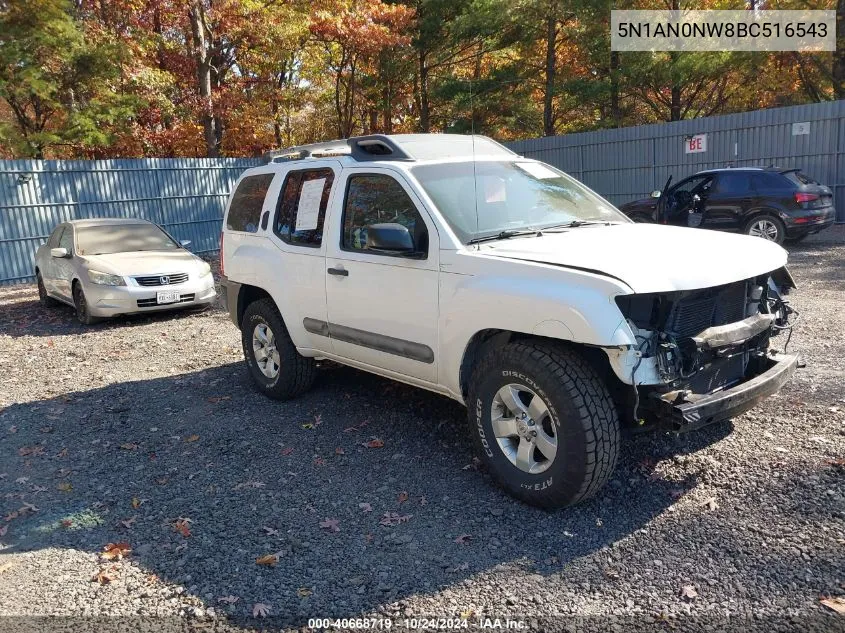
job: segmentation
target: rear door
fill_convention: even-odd
[[[334,352],[341,357],[433,383],[437,381],[437,360],[434,352],[437,348],[439,239],[429,213],[400,172],[371,167],[345,169],[337,191],[344,196],[335,203],[326,262],[327,323],[312,322],[311,329],[331,335]],[[378,253],[367,249],[367,226],[378,223],[398,223],[406,227],[412,236],[417,255],[394,255]]]
[[[282,181],[271,214],[271,220],[266,229],[267,237],[273,245],[278,264],[273,270],[272,280],[275,290],[273,295],[283,308],[287,326],[297,347],[326,352],[332,352],[332,341],[305,325],[313,321],[327,322],[326,295],[326,248],[325,229],[340,171],[339,162],[329,160],[309,160],[306,164],[297,163],[281,174]]]
[[[755,193],[751,186],[750,172],[742,171],[724,171],[717,174],[713,185],[703,201],[703,228],[735,231],[740,230],[745,223],[745,219],[748,213],[756,204]]]

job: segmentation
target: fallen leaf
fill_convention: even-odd
[[[324,529],[334,532],[340,531],[339,525],[339,521],[336,519],[332,519],[326,518],[325,520],[319,523],[319,526]]]
[[[360,429],[356,428],[358,427],[352,426],[344,429],[343,432],[356,432]]]
[[[318,414],[314,416],[314,423],[313,423],[315,427],[320,425],[322,422],[322,418],[320,414]]]
[[[166,477],[161,477],[156,479],[156,483],[159,485],[166,485],[170,479]]]
[[[271,536],[277,536],[280,534],[278,530],[274,528],[267,526],[263,526],[262,530],[263,529],[266,535]]]
[[[681,589],[678,596],[687,601],[692,601],[698,597],[698,593],[693,585],[684,585]]]
[[[300,598],[304,598],[309,596],[313,593],[311,589],[307,587],[301,587],[297,589],[297,594]]]
[[[314,465],[319,467],[325,465],[325,460],[321,457],[317,457],[314,461]]]
[[[384,446],[384,442],[378,438],[374,438],[366,442],[361,445],[367,448],[380,448]]]
[[[190,524],[192,521],[186,518],[179,518],[172,524],[175,531],[179,532],[183,537],[187,538],[191,536]]]
[[[824,463],[827,465],[832,466],[845,467],[845,458],[836,458],[834,459],[826,459]]]
[[[704,501],[699,505],[705,506],[711,511],[715,511],[719,507],[716,501],[715,497],[710,497]]]
[[[10,561],[0,565],[0,573],[4,573],[4,572],[9,570],[10,569],[14,566],[13,562]]]
[[[338,455],[343,455],[345,454],[345,450],[341,447],[337,447],[335,450],[335,454]]]
[[[7,523],[19,517],[20,513],[17,511],[12,511],[5,515],[4,519]]]
[[[15,480],[16,485],[17,484],[23,484],[29,481],[29,478],[27,477],[20,477]]]
[[[252,616],[255,618],[266,618],[271,610],[271,606],[263,603],[254,603],[252,611]]]
[[[120,449],[129,451],[136,450],[139,446],[138,444],[127,442],[128,443],[124,443],[119,446]]]
[[[128,519],[122,520],[119,523],[121,526],[127,529],[132,529],[132,525],[134,524],[136,520],[135,516],[132,517]]]
[[[200,435],[194,434],[192,436],[186,437],[184,441],[189,443],[198,441],[200,439]]]
[[[56,454],[57,459],[58,458],[63,458],[67,456],[68,454],[68,450],[67,448],[63,448],[60,452]]]
[[[256,563],[257,565],[273,567],[277,564],[279,560],[279,556],[276,554],[267,554],[256,559]]]
[[[481,462],[477,457],[473,457],[470,463],[462,467],[462,470],[478,470]]]
[[[31,446],[29,447],[23,447],[18,450],[19,456],[40,456],[44,454],[44,446]]]
[[[108,543],[101,554],[102,557],[107,560],[120,560],[130,554],[132,550],[127,542],[119,542],[117,543]]]
[[[57,488],[58,490],[64,492],[69,492],[73,490],[72,484],[68,482],[63,482],[59,484],[58,483]]]
[[[237,596],[229,595],[227,596],[223,596],[218,598],[217,602],[221,603],[233,604],[239,601],[240,598]]]
[[[91,579],[92,582],[96,582],[101,585],[107,584],[118,578],[117,574],[112,570],[108,570],[100,569]]]
[[[830,598],[820,599],[820,603],[824,606],[832,610],[841,615],[845,615],[845,597],[832,597]]]
[[[408,521],[413,516],[409,514],[405,515],[400,515],[396,513],[390,512],[386,512],[380,521],[380,525],[387,526],[396,526]]]
[[[472,538],[470,534],[462,534],[455,538],[455,542],[463,545],[468,544],[471,539]]]
[[[142,500],[136,497],[133,497],[131,501],[131,505],[133,509],[138,509],[144,502],[144,500]]]
[[[372,511],[372,507],[370,503],[363,502],[365,503],[359,503],[358,506],[363,512],[367,513]]]
[[[1,537],[5,536],[8,530],[8,525],[3,525],[5,526],[0,526],[0,537]]]
[[[73,523],[70,519],[64,519],[60,521],[60,525],[65,528],[69,528],[72,527]]]
[[[231,396],[227,395],[223,395],[225,396],[220,396],[210,397],[206,400],[211,403],[218,403],[222,401],[229,400],[231,400]]]
[[[427,505],[427,500],[425,496],[421,496],[419,502],[420,505],[423,506]]]
[[[403,503],[407,501],[409,499],[409,495],[407,491],[401,491],[398,496],[397,499],[399,503]]]
[[[301,425],[302,428],[306,430],[310,430],[315,428],[313,424],[311,423],[305,423]]]
[[[294,449],[291,447],[286,447],[281,450],[281,454],[284,456],[287,456],[293,453]]]

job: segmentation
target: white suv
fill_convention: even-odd
[[[477,450],[496,480],[511,494],[534,505],[553,507],[574,503],[598,491],[610,476],[618,456],[621,427],[651,425],[682,431],[737,415],[780,388],[798,365],[797,357],[769,350],[769,337],[789,327],[790,306],[781,295],[794,284],[785,266],[787,253],[774,243],[749,237],[666,226],[634,224],[601,197],[554,167],[521,157],[485,137],[442,135],[376,135],[294,148],[268,155],[268,164],[245,171],[230,199],[221,239],[222,294],[235,324],[241,329],[245,360],[260,392],[284,400],[306,391],[315,377],[315,359],[326,358],[445,395],[466,404]]]

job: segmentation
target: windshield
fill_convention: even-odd
[[[537,230],[576,221],[629,222],[627,218],[609,203],[563,172],[542,163],[515,160],[511,161],[491,161],[463,162],[415,166],[411,171],[462,242],[493,236],[506,231]]]
[[[138,224],[117,224],[83,228],[79,229],[77,235],[78,251],[80,255],[98,255],[125,252],[175,250],[182,248],[155,224]]]

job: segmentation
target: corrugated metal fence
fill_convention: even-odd
[[[521,154],[548,162],[570,173],[617,204],[648,195],[650,191],[661,187],[670,173],[677,180],[699,170],[715,167],[776,164],[799,167],[835,190],[839,221],[845,221],[845,100],[669,123],[575,134],[509,143],[510,147]],[[140,217],[163,225],[176,239],[190,239],[195,253],[217,250],[220,224],[228,194],[243,169],[260,163],[260,159],[140,159],[97,161],[0,161],[0,285],[32,280],[34,251],[48,236],[55,225],[66,220],[95,217]],[[685,144],[688,137],[706,133],[706,152],[686,153]]]
[[[192,240],[191,249],[199,253],[217,250],[222,216],[229,192],[243,169],[261,163],[259,159],[125,159],[96,161],[47,161],[25,160],[0,161],[0,284],[33,280],[33,254],[58,223],[69,220],[96,217],[127,217],[142,218],[160,224],[178,240]]]
[[[834,189],[838,222],[845,222],[845,100],[773,109],[660,124],[574,134],[521,141],[508,144],[511,149],[523,155],[549,163],[571,174],[616,204],[648,196],[651,191],[662,188],[668,176],[672,175],[675,182],[700,170],[730,166],[769,166],[800,167],[809,175]],[[687,138],[706,134],[706,151],[686,153]]]

